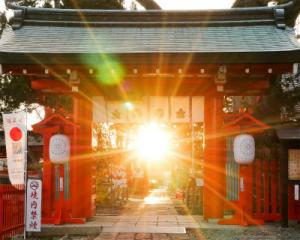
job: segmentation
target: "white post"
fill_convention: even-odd
[[[298,63],[294,63],[293,66],[293,74],[297,74],[299,70],[299,64]]]
[[[28,140],[27,123],[27,110],[26,113],[26,144],[25,146],[26,148],[24,152],[25,156],[24,157],[25,164],[24,162],[24,194],[24,239],[26,239],[26,225],[27,203],[27,164],[28,146]]]
[[[195,145],[194,141],[195,141],[194,135],[195,133],[194,128],[194,124],[192,121],[192,139],[191,137],[192,143],[192,176],[195,176],[195,158],[194,160],[195,156],[194,158],[195,154]]]

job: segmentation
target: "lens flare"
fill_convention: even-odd
[[[170,140],[171,142],[170,134],[162,127],[155,123],[152,123],[152,124],[145,126],[140,127],[136,137],[134,146],[137,153],[139,157],[150,162],[153,161],[160,161],[164,159],[167,155],[170,150]]]
[[[105,86],[106,85],[108,86],[117,85],[121,84],[124,78],[125,74],[125,70],[123,66],[118,59],[112,56],[103,54],[102,55],[94,56],[82,56],[82,61],[91,68],[95,69],[96,71],[96,77],[99,83]]]

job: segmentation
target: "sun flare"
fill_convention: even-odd
[[[163,128],[163,127],[156,123],[152,123],[150,124],[141,126],[138,131],[135,141],[134,145],[134,149],[137,154],[139,158],[149,161],[149,162],[154,161],[160,161],[164,159],[167,155],[170,150],[170,142],[171,140],[170,133]]]

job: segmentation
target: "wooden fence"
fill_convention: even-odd
[[[258,219],[262,219],[265,221],[279,221],[281,218],[281,205],[280,182],[280,167],[278,159],[273,159],[269,157],[262,158],[264,159],[257,158],[254,164],[253,175],[254,179],[253,184],[253,201],[254,205],[253,208],[254,212],[254,216]]]
[[[24,190],[19,190],[8,184],[0,185],[0,240],[4,240],[9,238],[15,235],[23,232],[24,222]]]
[[[265,221],[279,221],[281,218],[281,207],[280,176],[280,163],[278,155],[276,152],[276,145],[270,146],[266,146],[259,137],[256,140],[256,158],[253,165],[253,213],[255,218],[264,220]],[[233,150],[233,137],[227,137],[227,152],[226,175],[226,199],[236,204],[239,199],[239,167],[237,163],[235,163],[232,148]]]

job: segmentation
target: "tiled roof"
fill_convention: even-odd
[[[292,29],[279,29],[275,26],[269,25],[262,25],[260,26],[204,27],[169,27],[161,28],[149,27],[145,28],[139,27],[133,27],[127,28],[117,27],[85,28],[77,26],[68,27],[54,26],[25,26],[17,30],[13,30],[9,27],[4,31],[0,44],[0,50],[11,52],[34,53],[156,53],[167,52],[165,53],[188,52],[202,53],[229,52],[257,52],[282,51],[289,51],[299,49],[299,45],[295,37]]]
[[[300,50],[300,45],[297,40],[292,29],[284,25],[284,6],[275,8],[258,8],[206,11],[147,11],[143,12],[86,10],[79,13],[74,10],[46,10],[15,7],[15,18],[12,22],[12,27],[7,27],[3,32],[0,42],[0,62],[6,62],[5,58],[9,53],[20,54],[36,54],[43,55],[48,54],[73,55],[106,53],[119,54],[148,54],[171,53],[193,53],[197,55],[222,53],[231,54],[250,54],[285,53],[294,52],[292,61],[295,61]],[[284,59],[288,62],[288,53]]]

